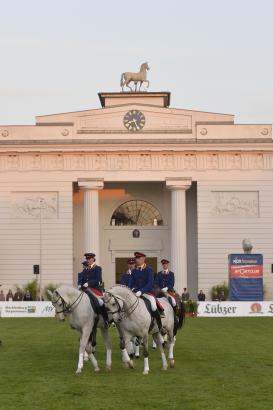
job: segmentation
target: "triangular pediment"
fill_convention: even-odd
[[[79,130],[84,130],[92,132],[102,131],[109,132],[114,131],[118,132],[126,130],[125,129],[123,121],[125,115],[130,111],[141,111],[145,118],[145,125],[142,130],[143,132],[160,131],[164,130],[169,131],[191,131],[192,127],[192,116],[179,112],[181,111],[138,104],[127,104],[122,106],[99,110],[95,110],[90,116],[90,114],[78,116],[75,124],[78,131]]]

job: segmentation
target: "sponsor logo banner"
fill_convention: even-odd
[[[229,278],[230,296],[230,300],[237,301],[248,301],[263,300],[263,255],[259,254],[230,254],[228,258],[229,270]]]
[[[55,309],[51,302],[39,302],[33,301],[35,302],[28,302],[23,301],[19,302],[0,302],[0,316],[3,317],[55,317]]]
[[[269,301],[265,302],[257,301],[244,302],[238,301],[239,302],[234,301],[218,302],[209,301],[207,302],[198,302],[198,316],[203,317],[242,317],[246,316],[251,317],[258,317],[273,316],[273,301]]]

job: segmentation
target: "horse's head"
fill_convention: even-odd
[[[150,69],[148,63],[146,62],[141,65],[141,69],[149,70]]]
[[[108,312],[116,323],[120,323],[122,319],[122,315],[121,314],[123,310],[124,306],[124,302],[123,298],[120,297],[109,291],[106,291],[103,298],[105,306]]]
[[[65,291],[64,287],[61,286],[53,291],[54,292],[50,292],[51,300],[52,303],[55,308],[55,317],[60,320],[63,321],[65,320],[65,314],[68,308],[69,304],[69,299],[67,294]]]

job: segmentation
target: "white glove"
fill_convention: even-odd
[[[88,287],[88,283],[87,282],[83,284],[83,287],[86,288]]]
[[[134,294],[138,297],[139,297],[143,294],[141,293],[143,292],[139,291]]]
[[[168,291],[168,287],[164,287],[166,288],[162,288],[162,292],[167,292]]]

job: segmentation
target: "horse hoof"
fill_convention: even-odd
[[[109,372],[112,370],[111,366],[106,366],[106,371]]]
[[[145,372],[144,370],[142,374],[144,375],[148,375],[149,373],[149,371],[147,369]]]
[[[139,355],[135,355],[135,358],[138,359],[141,357]]]
[[[174,368],[175,366],[175,360],[174,359],[170,359],[170,368]]]
[[[165,367],[162,367],[162,370],[165,371],[167,370],[167,367],[163,366]]]
[[[130,369],[134,369],[134,362],[131,360],[128,362],[129,366]]]
[[[125,362],[123,362],[123,367],[125,368],[129,368],[129,363]]]
[[[95,372],[99,372],[100,370],[100,368],[98,367],[94,369]]]
[[[80,374],[82,370],[83,369],[79,368],[76,370],[76,374]]]

